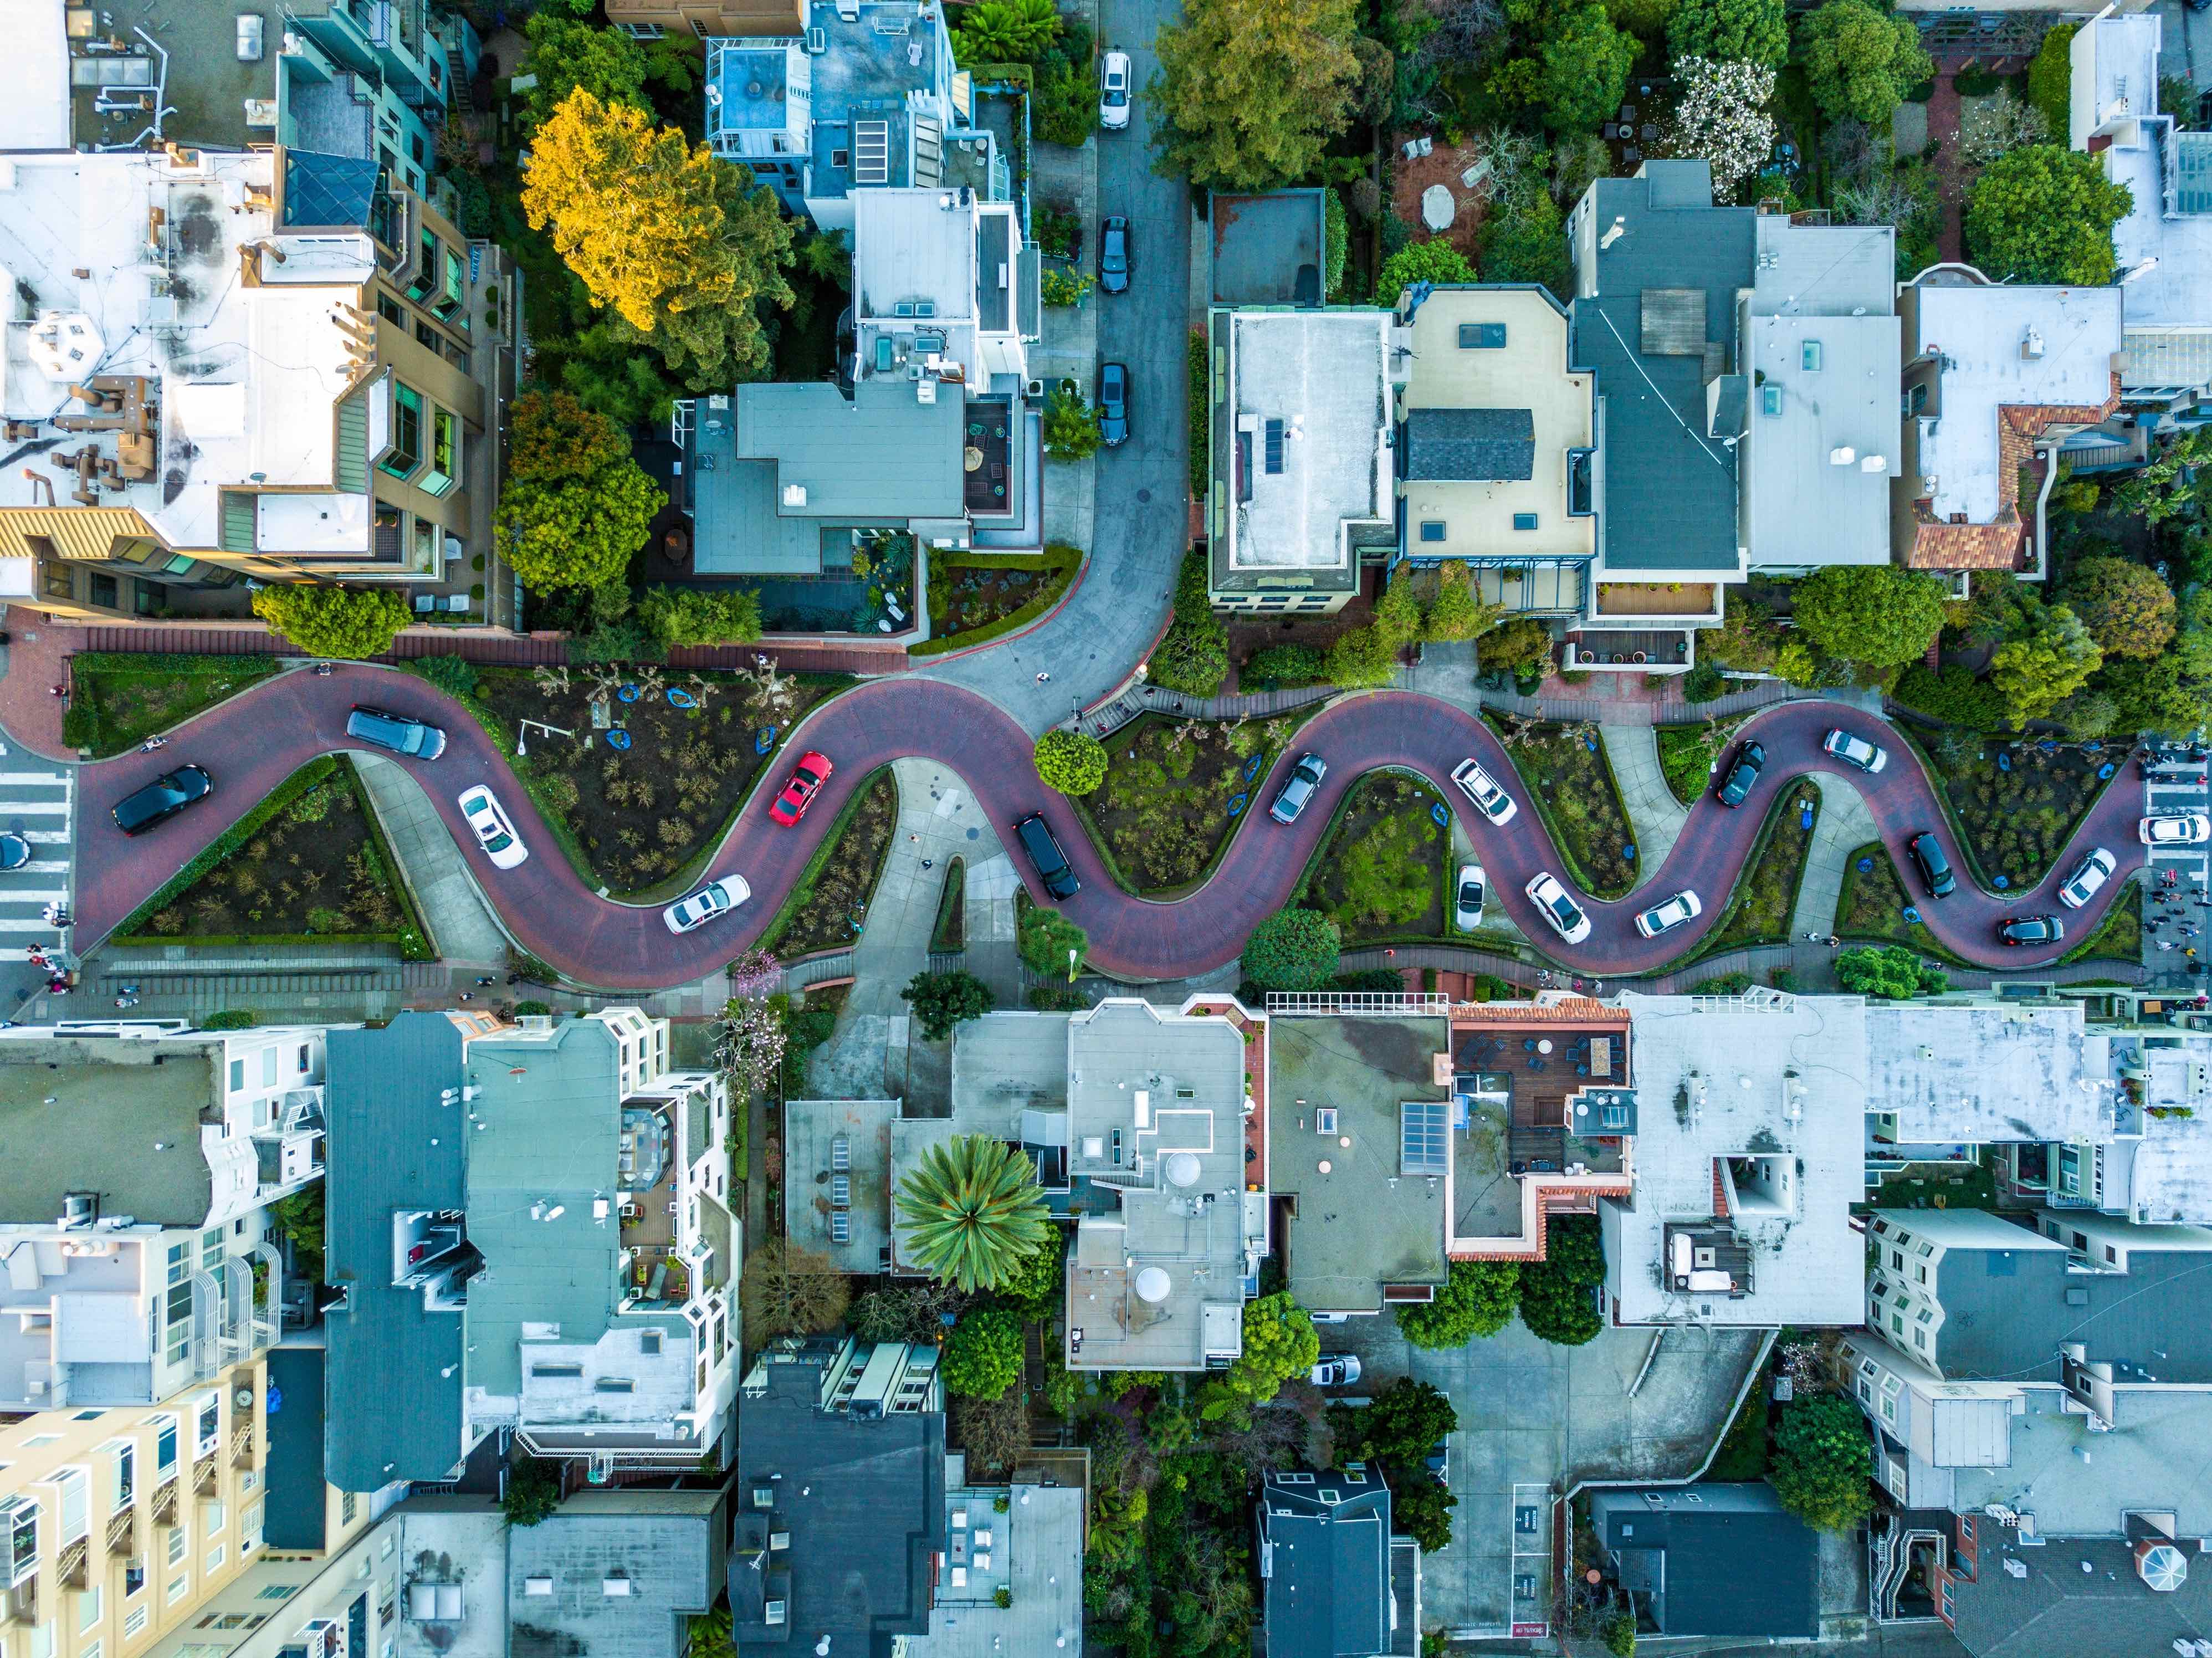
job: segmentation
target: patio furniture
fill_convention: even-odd
[[[1536,1047],[1539,1053],[1544,1054],[1550,1054],[1553,1050],[1554,1044],[1550,1039],[1542,1039],[1537,1042]]]
[[[1532,1054],[1536,1053],[1538,1045],[1535,1039],[1525,1039],[1523,1045],[1525,1052]]]

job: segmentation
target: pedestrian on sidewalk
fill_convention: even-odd
[[[1832,950],[1835,950],[1839,947],[1840,942],[1839,937],[1832,934],[1826,939],[1826,946]]]

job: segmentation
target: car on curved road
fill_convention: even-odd
[[[1717,792],[1717,798],[1723,805],[1733,808],[1741,806],[1754,787],[1765,762],[1765,753],[1762,744],[1755,740],[1748,740],[1742,744]]]
[[[1480,863],[1470,862],[1460,865],[1455,886],[1454,925],[1458,931],[1472,932],[1481,925],[1486,900],[1486,875]]]
[[[1702,912],[1701,901],[1693,890],[1686,890],[1637,915],[1634,923],[1639,933],[1646,938],[1656,938],[1697,918]]]
[[[2063,921],[2056,915],[2007,918],[1998,925],[1997,936],[2001,943],[2012,946],[2037,946],[2057,944],[2063,941],[2065,933]]]
[[[815,795],[833,773],[833,762],[817,751],[809,751],[801,757],[785,786],[770,806],[769,816],[774,822],[785,826],[795,826],[801,820]]]
[[[528,852],[501,805],[487,786],[478,785],[465,792],[456,802],[486,854],[496,869],[513,870],[528,859]]]
[[[2060,902],[2071,908],[2080,908],[2086,905],[2106,884],[2115,871],[2116,860],[2111,851],[2098,847],[2090,851],[2057,890]]]
[[[2200,845],[2212,840],[2212,817],[2202,811],[2172,811],[2149,814],[2142,818],[2138,830],[2143,844],[2152,847]]]
[[[1326,762],[1316,754],[1309,753],[1302,756],[1296,763],[1279,791],[1270,808],[1270,817],[1285,825],[1294,823],[1316,793],[1327,773]]]
[[[1907,846],[1908,854],[1920,874],[1932,898],[1942,898],[1955,890],[1955,877],[1936,836],[1931,832],[1921,832],[1911,838]]]
[[[1587,914],[1577,905],[1555,876],[1545,871],[1529,881],[1525,892],[1565,944],[1580,944],[1589,937],[1592,927]]]
[[[742,877],[733,874],[709,882],[664,908],[663,920],[672,933],[681,935],[732,911],[750,900],[750,886]]]
[[[344,728],[347,737],[404,757],[433,760],[442,755],[447,742],[444,731],[419,719],[358,703],[351,708]]]
[[[1886,750],[1863,738],[1854,735],[1841,728],[1829,730],[1822,740],[1822,749],[1828,755],[1871,774],[1881,773],[1887,763],[1887,753]]]
[[[1451,780],[1492,824],[1502,826],[1512,820],[1517,810],[1516,802],[1476,760],[1470,758],[1461,762],[1451,774]]]
[[[212,793],[212,777],[203,767],[189,763],[163,774],[120,800],[111,811],[115,825],[126,837],[139,835],[161,824]]]
[[[1118,49],[1107,52],[1101,58],[1099,121],[1102,127],[1110,131],[1126,129],[1129,122],[1132,95],[1132,64],[1128,54]]]

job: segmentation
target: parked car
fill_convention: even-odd
[[[1638,914],[1634,920],[1639,934],[1647,938],[1656,938],[1697,918],[1701,913],[1701,902],[1695,891],[1686,890]]]
[[[1108,362],[1102,367],[1097,384],[1102,437],[1106,446],[1117,446],[1127,440],[1129,434],[1128,413],[1129,386],[1127,367],[1118,362]]]
[[[1318,755],[1309,753],[1295,762],[1270,808],[1270,816],[1277,822],[1286,824],[1294,823],[1317,790],[1328,773],[1326,764]]]
[[[1931,832],[1922,832],[1913,836],[1908,843],[1908,853],[1931,897],[1939,898],[1948,896],[1955,890],[1955,877],[1936,836]]]
[[[1449,1443],[1450,1436],[1447,1434],[1433,1445],[1425,1457],[1425,1466],[1438,1484],[1449,1487]]]
[[[1123,216],[1110,216],[1103,221],[1099,267],[1099,287],[1109,295],[1126,292],[1129,286],[1132,264],[1129,221]]]
[[[784,826],[795,826],[804,816],[813,798],[835,770],[831,762],[817,751],[809,751],[801,757],[789,780],[769,808],[771,820]]]
[[[1462,762],[1451,774],[1453,781],[1492,823],[1502,826],[1512,820],[1518,808],[1513,799],[1477,762],[1471,758]]]
[[[1556,878],[1547,871],[1540,873],[1528,884],[1526,893],[1565,942],[1573,945],[1588,938],[1592,926],[1587,915],[1573,900]]]
[[[447,738],[444,731],[421,720],[365,705],[354,705],[344,726],[347,737],[405,757],[431,760],[439,757],[446,748]]]
[[[671,932],[681,935],[732,911],[750,900],[750,886],[741,876],[732,875],[711,881],[664,908],[663,918]]]
[[[11,832],[0,832],[0,872],[24,867],[31,859],[32,849],[28,841],[23,835]]]
[[[135,835],[149,830],[208,796],[212,791],[212,777],[203,767],[189,763],[163,774],[119,801],[111,811],[116,827],[125,835]]]
[[[2101,847],[2089,852],[2058,889],[2057,896],[2061,902],[2070,908],[2080,908],[2086,905],[2107,882],[2116,868],[2116,860],[2112,853]]]
[[[1361,1361],[1358,1356],[1351,1353],[1326,1353],[1320,1355],[1310,1375],[1310,1385],[1319,1388],[1331,1388],[1353,1385],[1361,1380],[1363,1371]]]
[[[1111,131],[1125,129],[1128,125],[1132,98],[1132,66],[1129,56],[1121,50],[1110,50],[1102,56],[1100,76],[1100,125]]]
[[[1080,885],[1064,853],[1041,813],[1032,813],[1012,825],[1017,840],[1036,869],[1049,896],[1063,901],[1076,896]]]
[[[2212,839],[2212,817],[2202,811],[2172,811],[2149,814],[2141,820],[2139,832],[2143,844],[2153,847],[2204,844]]]
[[[2040,946],[2063,942],[2065,929],[2061,919],[2053,915],[2008,918],[2001,922],[1996,932],[2001,944],[2014,946]]]
[[[502,870],[513,869],[526,860],[528,853],[507,816],[488,787],[479,785],[462,793],[457,804],[494,866]]]
[[[1741,745],[1717,793],[1717,797],[1722,805],[1732,808],[1740,807],[1755,786],[1766,759],[1763,745],[1755,740],[1748,740]]]
[[[1480,863],[1469,862],[1460,865],[1455,889],[1454,926],[1462,932],[1472,932],[1480,926],[1486,901],[1486,875]]]
[[[1881,772],[1887,764],[1887,754],[1885,749],[1839,728],[1827,732],[1821,746],[1827,754],[1871,774]]]

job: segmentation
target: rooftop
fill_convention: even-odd
[[[947,388],[928,403],[919,399],[917,391],[939,392],[934,382],[862,381],[849,400],[829,383],[754,383],[739,387],[735,398],[735,458],[776,463],[779,518],[842,524],[903,523],[920,519],[958,519],[963,514],[963,434],[965,404],[957,388]]]
[[[2136,1057],[2148,1075],[2142,1084],[2142,1139],[2131,1144],[2127,1180],[2118,1189],[2136,1218],[2157,1223],[2212,1224],[2212,1042],[2197,1039],[2185,1046],[2144,1043]],[[2110,1158],[2123,1148],[2117,1145],[2106,1150]]]
[[[586,1652],[596,1658],[681,1658],[690,1647],[687,1615],[706,1613],[722,1594],[726,1556],[724,1491],[621,1489],[580,1491],[538,1525],[508,1528],[505,1591],[512,1624],[512,1658],[557,1658]]]
[[[8,40],[15,66],[9,82],[10,95],[0,106],[0,151],[66,150],[71,145],[70,76],[64,8],[48,0],[0,0],[0,37]]]
[[[1895,1114],[1894,1142],[1905,1145],[2083,1141],[2109,1139],[2113,1133],[2115,1088],[2107,1071],[2109,1037],[2085,1029],[2081,1006],[1966,1006],[1909,1003],[1868,1005],[1865,1012],[1868,1112]]]
[[[970,192],[934,188],[866,190],[854,197],[853,311],[861,376],[904,380],[929,368],[932,358],[955,370],[968,387],[988,392],[1001,379],[1018,382],[1027,374],[1016,296],[1024,272],[1020,228],[1011,204],[977,203]]]
[[[1326,191],[1316,188],[1285,190],[1257,194],[1212,193],[1209,200],[1212,303],[1234,307],[1286,306],[1314,307],[1323,303],[1322,263],[1326,236]]]
[[[1082,1486],[1016,1483],[1009,1486],[968,1483],[963,1454],[947,1455],[945,1493],[946,1558],[939,1574],[927,1636],[909,1638],[906,1649],[911,1658],[1008,1658],[1011,1654],[1048,1654],[1062,1636],[1071,1637],[1070,1650],[1080,1641],[1085,1496]],[[1011,1605],[997,1606],[994,1594],[1006,1589]]]
[[[784,1199],[786,1236],[792,1244],[827,1258],[842,1272],[863,1275],[878,1273],[889,1245],[890,1183],[892,1127],[901,1113],[898,1101],[794,1101],[785,1106]]]
[[[222,1103],[216,1069],[221,1060],[221,1043],[93,1037],[66,1037],[0,1043],[0,1224],[50,1226],[63,1216],[65,1193],[97,1189],[101,1216],[132,1218],[140,1224],[191,1228],[208,1223],[214,1197],[213,1172],[202,1143],[201,1114]]]
[[[2045,1538],[2117,1537],[2125,1533],[2125,1511],[2153,1508],[2173,1513],[2179,1534],[2195,1539],[2212,1533],[2212,1394],[2200,1388],[2116,1388],[2110,1429],[2090,1430],[2088,1418],[2057,1386],[2023,1388],[2020,1412],[2009,1415],[2007,1455],[1989,1466],[1954,1467],[1953,1508],[1966,1514],[1997,1505],[2033,1515],[2035,1530]]]
[[[1358,1465],[1330,1472],[1268,1475],[1260,1495],[1261,1574],[1263,1580],[1267,1649],[1271,1658],[1370,1658],[1389,1650],[1393,1617],[1389,1540],[1391,1520],[1389,1489]]]
[[[1622,1138],[1636,1133],[1637,1098],[1630,1084],[1629,1022],[1620,1011],[1589,998],[1561,996],[1547,1005],[1498,1002],[1455,1013],[1451,1049],[1454,1097],[1452,1246],[1456,1249],[1480,1248],[1489,1243],[1539,1244],[1539,1193],[1576,1186],[1589,1175],[1620,1177],[1629,1167]]]
[[[1687,1487],[1602,1490],[1592,1495],[1592,1519],[1602,1545],[1618,1566],[1621,1583],[1663,1635],[1808,1639],[1820,1633],[1820,1548],[1817,1533],[1783,1508],[1770,1485],[1701,1484]]]
[[[2150,1588],[2137,1574],[2130,1542],[2119,1539],[2024,1547],[2005,1529],[1991,1527],[1984,1532],[1975,1578],[1952,1583],[1949,1592],[1954,1632],[1972,1658],[2039,1658],[2061,1652],[2071,1658],[2136,1658],[2166,1653],[2212,1631],[2212,1573],[2196,1564],[2179,1589],[2165,1593]]]

